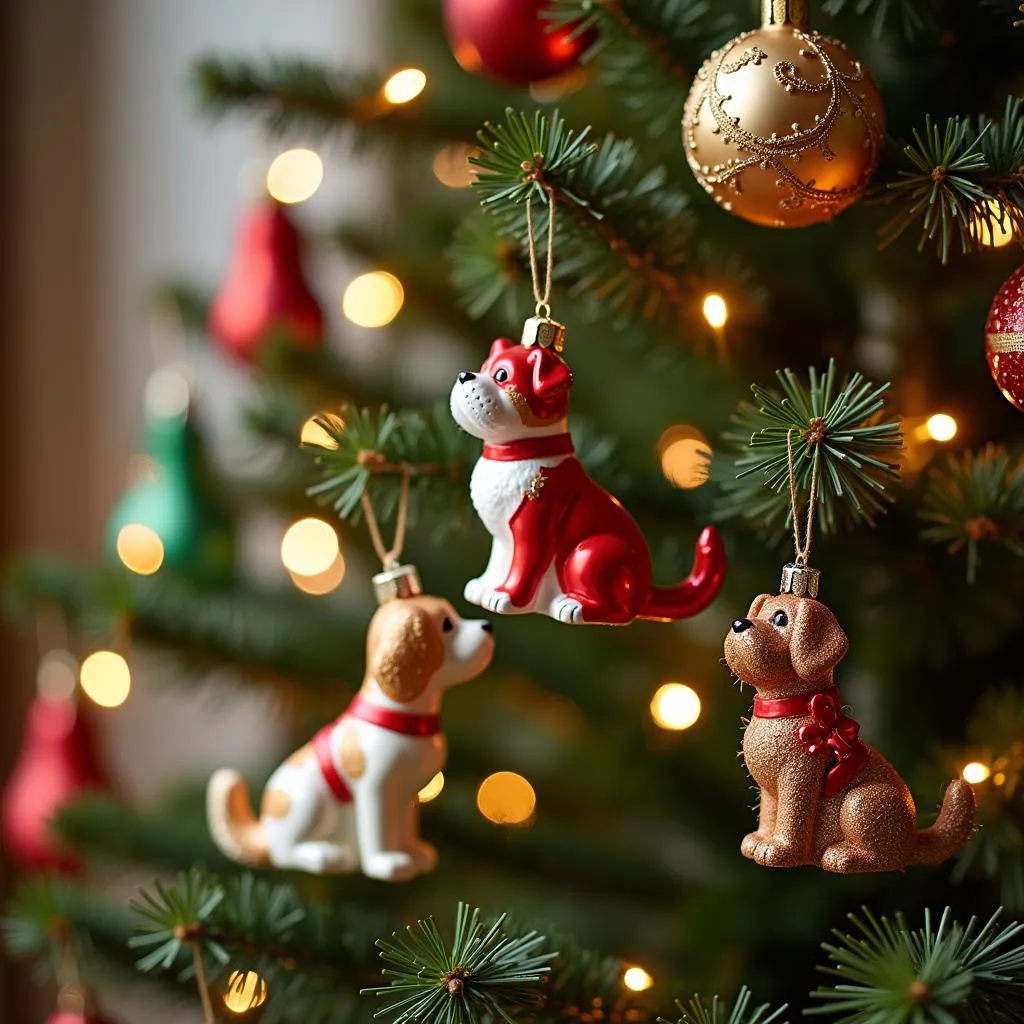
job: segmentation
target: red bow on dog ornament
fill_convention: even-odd
[[[705,527],[696,544],[694,566],[688,578],[674,587],[653,587],[651,557],[641,529],[618,500],[591,480],[576,457],[566,420],[573,375],[560,353],[564,342],[564,326],[543,315],[527,319],[520,345],[504,338],[496,340],[479,372],[461,371],[449,399],[453,416],[462,428],[486,443],[471,478],[471,497],[478,515],[494,539],[484,574],[466,584],[464,598],[493,612],[511,614],[537,612],[567,623],[627,624],[637,618],[670,621],[698,614],[715,598],[724,578],[726,560],[721,540],[713,527]]]
[[[854,720],[841,714],[838,702],[830,693],[817,693],[809,700],[807,709],[813,721],[800,727],[798,731],[798,739],[810,755],[823,750],[829,749],[837,761],[826,774],[823,790],[825,796],[832,796],[842,791],[869,757],[867,747],[859,738],[860,725]]]

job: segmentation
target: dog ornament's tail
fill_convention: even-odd
[[[207,788],[207,819],[212,838],[224,854],[237,862],[254,867],[265,866],[270,863],[268,848],[262,825],[253,812],[247,785],[243,777],[234,769],[219,769],[212,776]]]
[[[695,615],[707,607],[718,594],[725,577],[726,555],[720,536],[714,527],[708,525],[701,533],[695,546],[695,558],[693,567],[687,579],[674,587],[652,588],[647,602],[640,614],[640,618],[664,621],[672,621]]]
[[[960,850],[970,837],[975,823],[975,797],[972,787],[961,778],[949,782],[939,815],[932,826],[918,833],[914,863],[922,865],[933,865],[943,862]]]

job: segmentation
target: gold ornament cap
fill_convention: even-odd
[[[780,594],[791,594],[795,596],[817,598],[819,591],[821,572],[807,565],[795,563],[788,563],[783,567],[780,588]]]
[[[563,350],[565,342],[565,325],[553,320],[549,317],[534,316],[527,319],[524,324],[520,343],[527,348],[534,347],[550,348],[559,353]]]
[[[392,600],[414,597],[422,594],[423,590],[417,567],[408,565],[399,565],[381,572],[372,577],[372,583],[378,604],[382,605]]]

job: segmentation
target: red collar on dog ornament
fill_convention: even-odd
[[[842,714],[837,689],[831,685],[825,690],[793,697],[774,699],[754,698],[754,718],[812,717],[812,721],[797,728],[797,735],[808,754],[813,754],[828,749],[836,760],[826,776],[823,791],[825,796],[834,796],[843,790],[869,758],[869,748],[859,738],[859,723]]]
[[[495,461],[518,461],[535,458],[541,458],[574,454],[574,448],[570,434],[563,433],[533,438],[527,438],[503,444],[484,443],[483,458]]]

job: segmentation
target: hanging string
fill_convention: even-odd
[[[385,570],[390,570],[398,567],[405,539],[409,499],[411,473],[408,465],[402,465],[402,479],[394,540],[390,549],[385,548],[379,525],[368,491],[364,489],[361,498],[362,506],[373,546]]]
[[[818,478],[819,465],[817,458],[813,459],[808,506],[806,516],[806,528],[802,543],[795,476],[793,445],[792,437],[795,429],[791,428],[787,434],[788,471],[791,501],[791,511],[794,534],[796,564],[802,566],[806,565],[810,555],[813,536],[813,526],[817,500]]]
[[[543,292],[540,287],[538,257],[535,239],[532,214],[533,190],[528,194],[526,202],[526,216],[528,231],[528,246],[533,292],[536,304],[535,310],[537,317],[550,318],[551,310],[550,302],[552,291],[553,267],[553,253],[555,230],[555,197],[550,186],[542,186],[547,196],[549,212],[547,239],[545,282]]]

